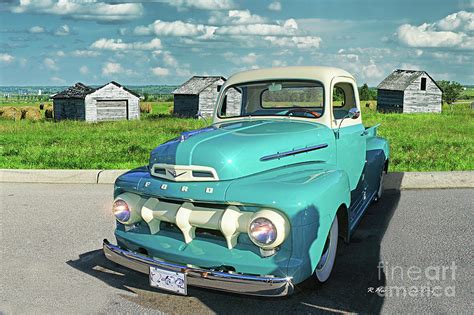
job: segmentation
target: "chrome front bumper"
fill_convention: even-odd
[[[241,294],[273,297],[290,295],[294,289],[291,277],[280,278],[271,276],[257,276],[215,271],[211,270],[190,267],[186,266],[154,259],[131,251],[125,250],[104,240],[103,243],[103,249],[106,258],[120,265],[148,275],[150,266],[157,267],[172,271],[185,273],[187,276],[187,281],[188,285],[210,289]]]

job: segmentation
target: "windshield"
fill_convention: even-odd
[[[324,90],[322,84],[312,81],[264,81],[266,82],[248,83],[231,86],[226,89],[219,105],[218,114],[219,118],[226,118],[252,116],[289,116],[310,118],[317,119],[323,114],[324,106]]]

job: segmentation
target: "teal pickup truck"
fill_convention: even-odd
[[[130,171],[120,176],[115,182],[113,210],[116,220],[116,246],[104,239],[103,250],[108,259],[121,265],[149,275],[150,286],[186,295],[188,285],[236,293],[263,296],[284,296],[292,293],[295,285],[309,278],[317,284],[325,282],[330,276],[335,261],[338,237],[348,242],[367,207],[381,197],[383,180],[389,161],[389,146],[386,140],[376,135],[377,126],[365,127],[362,122],[357,86],[353,77],[344,70],[327,67],[283,67],[247,71],[233,75],[220,87],[212,124],[202,129],[183,133],[178,137],[156,147],[151,153],[148,165]]]

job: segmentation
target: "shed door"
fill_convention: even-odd
[[[96,104],[97,104],[97,121],[116,120],[124,119],[128,119],[128,104],[127,100],[98,100]]]

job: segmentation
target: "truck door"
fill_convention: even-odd
[[[344,77],[337,77],[333,79],[331,86],[332,98],[332,128],[336,135],[337,164],[339,168],[345,170],[349,178],[350,188],[353,193],[355,189],[361,190],[359,194],[350,194],[357,197],[363,193],[365,183],[363,173],[366,161],[366,136],[365,129],[362,123],[361,114],[356,118],[347,117],[350,109],[356,107],[360,113],[360,108],[358,92],[356,84],[352,78]],[[352,205],[356,200],[351,200]]]

